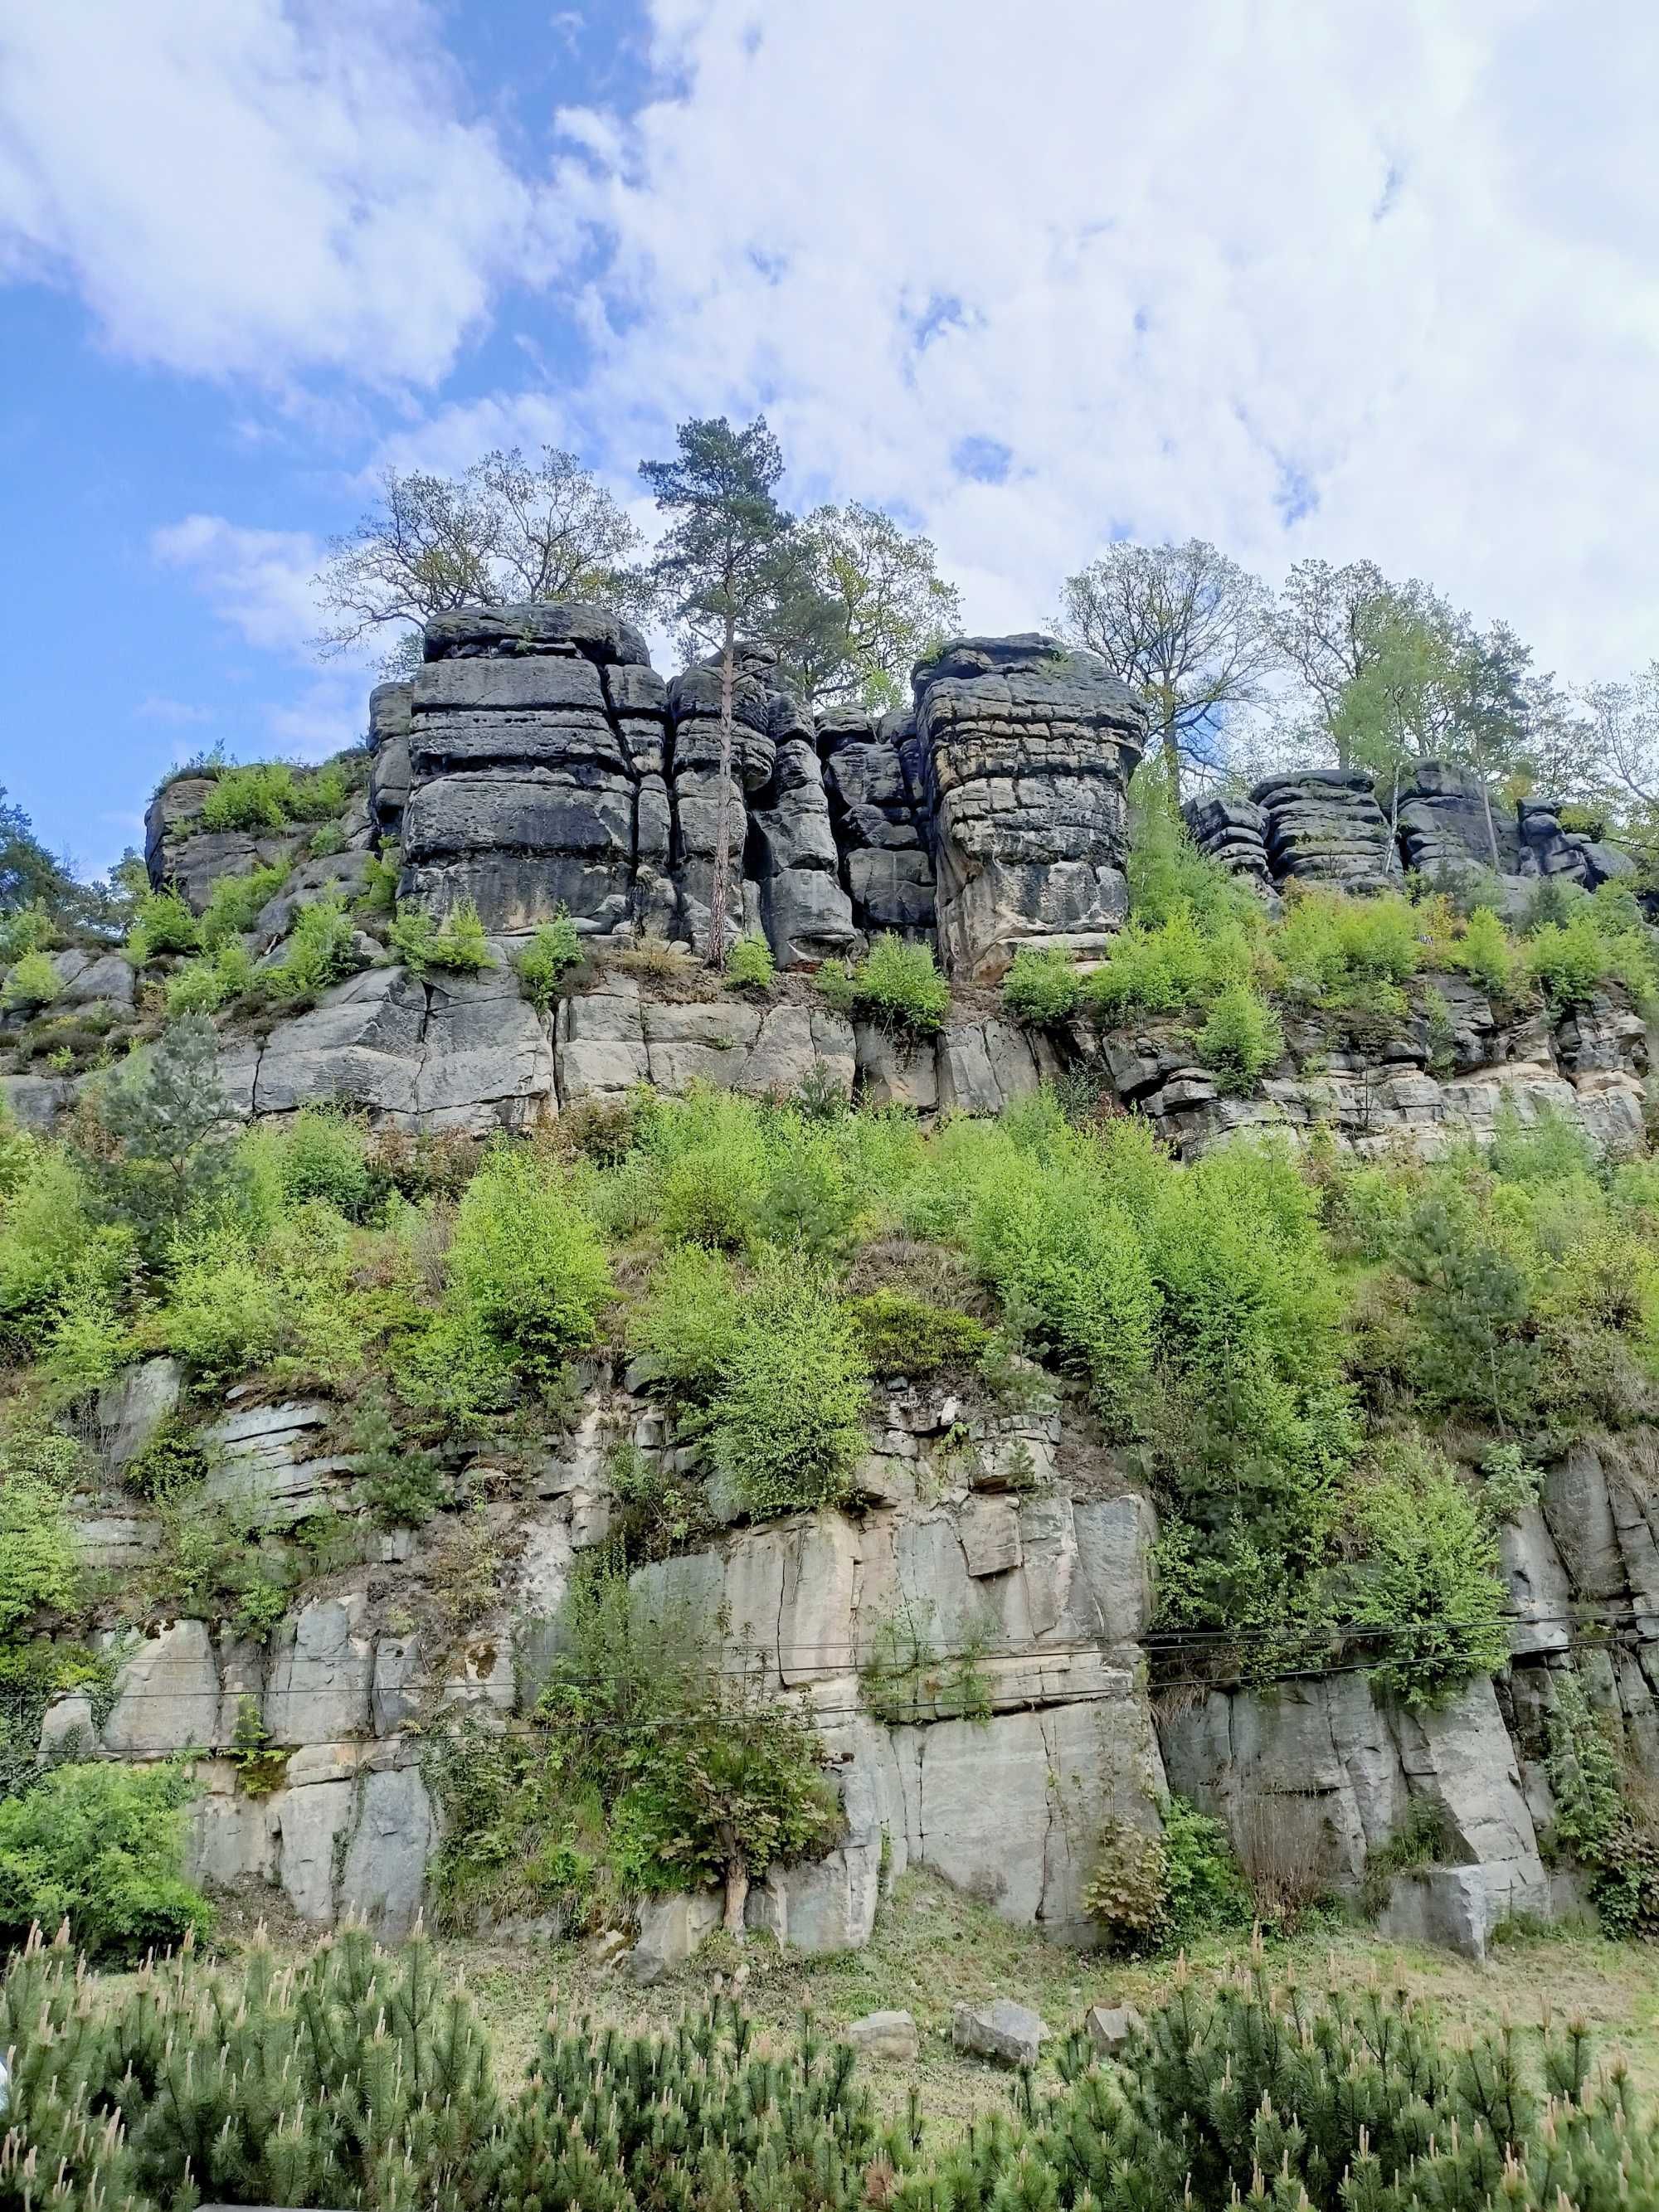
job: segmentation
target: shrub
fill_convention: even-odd
[[[428,914],[416,910],[398,916],[387,933],[390,949],[414,975],[422,977],[432,972],[477,974],[493,968],[495,963],[476,904],[464,900],[438,925]]]
[[[0,1006],[7,1009],[45,1006],[56,999],[64,988],[48,953],[36,950],[24,952],[8,970],[0,987]]]
[[[993,1716],[993,1684],[981,1665],[996,1638],[999,1623],[988,1612],[971,1626],[957,1630],[957,1640],[949,1650],[941,1648],[933,1606],[906,1596],[892,1612],[877,1620],[859,1675],[866,1704],[884,1726],[896,1727],[950,1717],[984,1723]]]
[[[1497,1002],[1507,1002],[1514,997],[1525,974],[1525,962],[1498,915],[1488,908],[1477,908],[1449,951],[1449,959]]]
[[[0,1480],[0,1640],[9,1637],[33,1613],[43,1609],[64,1610],[74,1603],[78,1583],[78,1553],[59,1486],[8,1451]]]
[[[91,1957],[127,1961],[176,1945],[188,1934],[207,1935],[214,1915],[205,1899],[183,1880],[184,1807],[194,1794],[193,1785],[177,1765],[137,1770],[117,1765],[89,1764],[57,1766],[22,1798],[0,1801],[0,1948],[24,1942],[33,1923],[54,1929],[67,1917],[72,1940]]]
[[[301,906],[295,918],[283,963],[264,972],[276,994],[287,998],[315,997],[350,974],[361,964],[354,948],[354,927],[341,899],[333,896]]]
[[[1567,1851],[1593,1873],[1592,1895],[1606,1933],[1615,1937],[1659,1935],[1659,1845],[1648,1822],[1638,1820],[1626,1799],[1620,1760],[1612,1723],[1591,1709],[1577,1672],[1559,1672],[1548,1677],[1554,1698],[1546,1722],[1545,1770],[1553,1807],[1553,1820],[1547,1839],[1553,1850]]]
[[[447,1261],[450,1293],[456,1308],[544,1387],[554,1380],[568,1355],[592,1345],[599,1312],[612,1291],[605,1248],[592,1222],[533,1155],[501,1149],[486,1159],[461,1200]]]
[[[629,1342],[634,1350],[647,1358],[662,1380],[678,1395],[705,1400],[715,1390],[726,1370],[738,1327],[738,1292],[733,1270],[724,1255],[693,1244],[670,1249],[653,1278],[647,1297],[629,1316]]]
[[[142,892],[137,902],[135,921],[125,948],[134,966],[143,966],[159,956],[194,953],[200,945],[200,927],[188,905],[177,892],[170,890]]]
[[[1224,988],[1214,1000],[1198,1039],[1198,1052],[1200,1063],[1215,1073],[1222,1091],[1243,1093],[1255,1089],[1260,1079],[1281,1057],[1285,1043],[1279,1016],[1250,985],[1237,982]]]
[[[283,763],[252,764],[226,768],[215,781],[198,818],[200,827],[208,832],[253,832],[281,830],[294,816],[295,783],[293,770]]]
[[[281,1283],[257,1256],[238,1229],[225,1225],[209,1227],[179,1249],[169,1295],[155,1324],[157,1341],[178,1357],[204,1389],[212,1390],[268,1364],[287,1342],[289,1315]]]
[[[0,916],[0,967],[21,960],[32,953],[49,949],[57,933],[50,915],[41,905],[33,903]]]
[[[836,1503],[847,1494],[852,1471],[866,1448],[865,1414],[870,1390],[850,1320],[823,1278],[800,1267],[775,1265],[764,1271],[743,1304],[704,1420],[714,1462],[727,1477],[744,1510],[755,1520]]]
[[[751,992],[763,992],[770,987],[775,978],[775,963],[769,945],[763,937],[750,935],[741,937],[728,951],[723,977],[728,988]]]
[[[1104,1947],[1113,1951],[1131,1952],[1155,1949],[1164,1937],[1168,1910],[1168,1885],[1164,1854],[1159,1837],[1113,1816],[1103,1822],[1095,1871],[1082,1893],[1082,1911],[1099,1929]]]
[[[246,874],[221,876],[215,881],[199,925],[199,938],[203,947],[212,951],[252,929],[261,911],[283,888],[292,871],[292,864],[285,860],[254,867]]]
[[[1374,1684],[1411,1710],[1440,1704],[1472,1676],[1496,1672],[1509,1661],[1505,1588],[1495,1544],[1471,1493],[1444,1463],[1423,1450],[1396,1450],[1388,1471],[1367,1484],[1358,1502],[1358,1520],[1368,1549],[1357,1576],[1350,1610],[1354,1625],[1382,1632],[1384,1654],[1370,1674]]]
[[[178,1412],[165,1415],[139,1452],[128,1463],[122,1478],[125,1486],[138,1497],[152,1502],[172,1498],[196,1487],[205,1477],[208,1462],[198,1432]]]
[[[370,1138],[362,1124],[342,1113],[308,1104],[282,1131],[255,1130],[243,1143],[244,1155],[268,1142],[273,1150],[283,1204],[291,1208],[319,1200],[352,1222],[369,1219],[384,1194],[386,1184],[370,1161]]]
[[[1524,1511],[1537,1504],[1540,1492],[1543,1470],[1528,1462],[1521,1445],[1512,1443],[1492,1447],[1482,1461],[1481,1504],[1492,1524],[1516,1521]]]
[[[554,920],[539,925],[529,945],[517,955],[514,963],[524,994],[544,1016],[551,1006],[566,976],[580,963],[583,956],[580,941],[573,920],[562,908]]]
[[[254,987],[255,975],[251,956],[233,939],[222,943],[213,956],[190,960],[167,980],[165,1000],[166,1017],[172,1022],[191,1014],[212,1014],[224,1005],[247,994]]]
[[[1071,1018],[1079,1006],[1083,981],[1071,957],[1060,950],[1040,951],[1028,946],[1017,952],[1002,984],[1003,1006],[1013,1018],[1034,1028],[1059,1026]]]
[[[937,971],[932,949],[925,944],[908,944],[891,933],[878,936],[866,957],[850,970],[829,969],[820,971],[820,985],[833,1002],[893,1033],[922,1038],[938,1034],[951,1005],[949,986]]]
[[[1202,1935],[1248,1930],[1255,1915],[1250,1889],[1221,1821],[1197,1811],[1186,1799],[1176,1795],[1162,1806],[1165,1941],[1183,1945]]]
[[[987,1348],[990,1334],[982,1324],[960,1310],[939,1307],[902,1290],[879,1289],[852,1302],[849,1309],[867,1369],[875,1376],[917,1377],[934,1374],[943,1366],[978,1361]]]
[[[314,859],[331,857],[344,850],[346,843],[345,831],[337,822],[326,822],[314,830],[307,843],[308,856]]]

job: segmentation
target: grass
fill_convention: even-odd
[[[1034,1929],[1012,1926],[932,1875],[913,1871],[896,1884],[866,1949],[828,1959],[803,1959],[757,1936],[738,1950],[718,1936],[687,1966],[648,1990],[635,1987],[621,1967],[599,1964],[588,1942],[483,1938],[440,1942],[445,1966],[462,1972],[494,2043],[504,2084],[526,2076],[549,2013],[632,2032],[664,2032],[739,1974],[738,1994],[765,2043],[780,2049],[793,2037],[804,2007],[831,2031],[878,2009],[908,2009],[921,2031],[915,2063],[870,2063],[867,2077],[884,2112],[901,2113],[912,2085],[919,2089],[938,2142],[979,2115],[1006,2107],[1012,2076],[953,2051],[949,2037],[954,2006],[1006,1995],[1031,2006],[1060,2033],[1079,2023],[1093,2003],[1155,2003],[1176,1970],[1174,1957],[1127,1961],[1056,1947]],[[1498,1946],[1483,1966],[1423,1946],[1382,1942],[1361,1926],[1338,1923],[1268,1944],[1273,1978],[1362,1988],[1373,1976],[1427,1997],[1451,2035],[1504,2020],[1535,2031],[1548,2008],[1557,2019],[1582,2016],[1591,2025],[1601,2060],[1622,2053],[1644,2101],[1659,2100],[1659,1948],[1563,1929],[1528,1934]],[[1204,1942],[1191,1955],[1201,1971],[1223,1972],[1245,1957],[1247,1937]],[[290,1922],[282,1937],[301,1949],[308,1937]]]

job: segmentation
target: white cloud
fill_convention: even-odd
[[[290,654],[303,653],[317,631],[319,617],[313,583],[325,549],[308,533],[240,526],[220,516],[196,513],[153,532],[150,550],[164,564],[185,571],[221,617],[255,647]]]
[[[153,694],[143,698],[132,710],[135,718],[177,727],[198,726],[210,723],[216,719],[216,711],[210,707],[183,702]]]
[[[458,75],[438,46],[436,17],[416,0],[56,0],[8,10],[0,24],[0,272],[53,277],[79,290],[118,351],[183,371],[246,374],[274,383],[314,368],[341,368],[370,382],[433,381],[446,371],[465,332],[482,321],[504,280],[547,270],[551,202],[512,172],[488,125],[468,117]]]
[[[764,406],[803,484],[907,506],[932,531],[977,623],[1023,626],[1054,605],[1059,579],[1112,535],[1202,534],[1275,575],[1301,553],[1374,556],[1393,572],[1425,574],[1483,618],[1504,613],[1575,673],[1610,672],[1651,655],[1659,488],[1653,394],[1659,356],[1659,229],[1648,96],[1659,55],[1659,19],[1637,0],[1606,0],[1596,32],[1547,0],[1367,0],[1351,9],[1179,0],[1160,9],[1034,0],[1014,20],[1000,0],[844,0],[830,9],[732,0],[655,0],[656,63],[683,89],[632,116],[569,116],[560,187],[607,257],[585,304],[599,340],[592,382],[565,402],[593,422],[618,476],[684,414]],[[1009,449],[1002,482],[953,469],[952,453],[989,453]]]

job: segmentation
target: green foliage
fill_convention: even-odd
[[[205,1899],[183,1880],[184,1808],[195,1790],[184,1770],[173,1765],[140,1770],[113,1764],[70,1765],[54,1767],[21,1798],[0,1801],[0,1948],[23,1942],[33,1923],[54,1929],[67,1917],[73,1941],[90,1956],[128,1960],[178,1943],[186,1934],[206,1935],[214,1917]]]
[[[583,955],[580,939],[573,919],[562,908],[552,921],[541,923],[527,947],[517,955],[514,963],[524,995],[544,1015],[548,1014],[567,975],[580,964]]]
[[[1085,980],[1080,994],[1084,1008],[1100,1028],[1111,1028],[1147,1015],[1172,1014],[1206,1006],[1229,985],[1248,981],[1256,963],[1252,936],[1243,921],[1227,917],[1208,928],[1185,906],[1178,906],[1166,919],[1151,923],[1133,915],[1113,941],[1106,959]]]
[[[629,1325],[630,1346],[648,1359],[657,1376],[678,1396],[706,1402],[718,1389],[730,1358],[738,1326],[737,1281],[729,1261],[722,1254],[690,1243],[670,1249],[653,1278],[647,1296],[630,1314]]]
[[[1452,945],[1449,956],[1452,963],[1498,1004],[1506,1006],[1516,998],[1524,976],[1525,961],[1497,914],[1488,908],[1477,908],[1468,919],[1460,937]]]
[[[0,915],[0,967],[19,962],[33,953],[46,951],[52,946],[57,933],[52,920],[42,903],[29,903]]]
[[[349,1440],[363,1495],[378,1524],[384,1528],[424,1526],[442,1504],[447,1490],[437,1454],[412,1443],[399,1432],[387,1394],[377,1388],[363,1395],[353,1409]]]
[[[238,1698],[236,1717],[227,1755],[236,1768],[240,1785],[245,1796],[256,1798],[274,1793],[285,1781],[289,1753],[271,1745],[269,1732],[262,1719],[258,1700],[250,1694]]]
[[[1388,1904],[1394,1880],[1400,1875],[1428,1866],[1438,1860],[1446,1848],[1444,1814],[1441,1808],[1425,1799],[1413,1800],[1403,1820],[1385,1842],[1367,1852],[1362,1886],[1362,1901],[1370,1914],[1379,1914]]]
[[[1236,872],[1201,852],[1187,830],[1169,792],[1163,763],[1149,754],[1136,769],[1132,781],[1133,836],[1127,869],[1132,916],[1142,927],[1155,930],[1181,915],[1191,920],[1205,937],[1219,936],[1233,924],[1252,933],[1263,926],[1263,908],[1249,884]]]
[[[198,1431],[176,1411],[163,1417],[137,1454],[128,1462],[122,1477],[124,1486],[135,1495],[150,1502],[171,1499],[199,1486],[207,1473],[207,1459]]]
[[[135,966],[142,967],[160,956],[194,953],[201,944],[200,927],[188,905],[176,891],[144,891],[137,899],[135,921],[127,939],[125,951]]]
[[[1104,1948],[1126,1953],[1156,1948],[1164,1938],[1167,1924],[1168,1887],[1164,1852],[1158,1835],[1112,1816],[1103,1822],[1095,1869],[1081,1897],[1084,1914],[1099,1929]]]
[[[293,822],[320,822],[343,813],[350,798],[350,779],[343,763],[329,763],[314,770],[298,774],[285,763],[267,763],[224,768],[215,779],[197,823],[204,831],[257,833],[279,831]]]
[[[1054,1027],[1066,1023],[1077,1011],[1084,983],[1073,960],[1061,950],[1041,951],[1028,946],[1017,952],[1002,984],[1004,1009],[1016,1020],[1035,1028]]]
[[[217,1039],[210,1018],[196,1012],[170,1024],[152,1046],[131,1054],[117,1074],[100,1082],[93,1108],[103,1139],[97,1170],[106,1206],[133,1228],[150,1255],[191,1205],[205,1202],[229,1173],[233,1116],[217,1075]]]
[[[283,962],[264,972],[269,987],[281,998],[313,998],[352,973],[361,963],[354,947],[355,929],[341,897],[329,897],[301,905],[295,916]]]
[[[9,1445],[0,1468],[0,1642],[9,1638],[34,1613],[44,1609],[65,1610],[73,1604],[78,1587],[78,1559],[61,1486],[14,1445]]]
[[[920,1377],[937,1373],[941,1368],[978,1361],[986,1350],[990,1334],[982,1324],[962,1311],[939,1306],[911,1293],[884,1287],[851,1302],[850,1311],[866,1366],[873,1376]]]
[[[449,1297],[454,1314],[510,1358],[540,1387],[553,1382],[568,1356],[592,1345],[599,1311],[612,1292],[611,1273],[601,1237],[569,1193],[534,1155],[503,1148],[488,1157],[461,1200],[447,1261]]]
[[[396,915],[398,887],[401,872],[398,846],[389,843],[380,854],[368,854],[365,860],[364,887],[356,903],[356,911],[368,921],[391,920]]]
[[[14,1644],[0,1638],[0,1799],[23,1796],[40,1781],[47,1764],[85,1755],[90,1745],[79,1732],[59,1736],[44,1765],[37,1755],[43,1721],[54,1696],[76,1690],[88,1696],[94,1727],[106,1719],[113,1698],[114,1655],[44,1638]]]
[[[892,933],[878,935],[866,956],[854,965],[827,966],[818,973],[819,989],[838,1009],[872,1022],[892,1034],[923,1039],[939,1033],[950,1006],[950,986],[938,973],[932,948],[925,944],[908,944]]]
[[[307,849],[310,858],[318,859],[334,856],[345,849],[346,841],[344,830],[338,823],[327,822],[316,828],[307,842]]]
[[[1369,1547],[1363,1567],[1355,1576],[1349,1612],[1355,1625],[1387,1632],[1382,1656],[1370,1675],[1377,1687],[1411,1710],[1441,1704],[1473,1675],[1495,1672],[1507,1662],[1506,1594],[1497,1548],[1474,1495],[1446,1465],[1425,1452],[1397,1450],[1382,1474],[1363,1486],[1357,1518]]]
[[[1528,1462],[1521,1444],[1511,1443],[1492,1447],[1483,1457],[1480,1504],[1492,1526],[1517,1520],[1525,1510],[1538,1504],[1543,1470]]]
[[[166,1014],[170,1022],[191,1014],[211,1015],[223,1006],[250,993],[256,984],[252,959],[237,940],[223,941],[211,955],[190,960],[167,980],[165,998]]]
[[[1174,1795],[1162,1805],[1164,1939],[1167,1944],[1185,1945],[1201,1936],[1241,1932],[1249,1928],[1255,1915],[1249,1886],[1233,1852],[1224,1824],[1196,1810],[1185,1798]]]
[[[1397,892],[1363,898],[1316,888],[1298,892],[1288,903],[1284,919],[1273,933],[1273,951],[1293,994],[1320,1006],[1334,1006],[1364,1003],[1368,995],[1401,988],[1422,967],[1431,935],[1425,914]]]
[[[865,1416],[870,1394],[863,1361],[847,1310],[821,1276],[799,1266],[777,1265],[763,1269],[738,1310],[714,1390],[699,1419],[716,1467],[728,1478],[743,1510],[757,1520],[839,1502],[847,1493],[853,1470],[866,1446]]]
[[[1659,1843],[1650,1817],[1640,1817],[1626,1794],[1616,1736],[1607,1716],[1592,1711],[1577,1671],[1560,1671],[1548,1677],[1553,1699],[1546,1721],[1545,1771],[1553,1806],[1553,1819],[1545,1842],[1555,1851],[1565,1850],[1592,1872],[1592,1896],[1604,1928],[1613,1936],[1659,1937]]]
[[[60,995],[64,987],[48,953],[39,950],[24,952],[7,971],[0,986],[0,1009],[43,1008]]]
[[[416,975],[423,977],[431,973],[476,974],[493,968],[495,963],[477,907],[470,899],[459,902],[440,925],[426,912],[413,910],[398,916],[387,933],[391,951]]]
[[[775,977],[775,963],[769,945],[763,937],[748,934],[739,939],[727,954],[724,978],[728,988],[758,993],[769,990]]]
[[[904,1596],[892,1612],[877,1620],[860,1680],[868,1709],[887,1726],[913,1725],[940,1718],[961,1718],[983,1723],[992,1717],[992,1682],[981,1666],[994,1638],[995,1622],[988,1616],[959,1629],[950,1648],[944,1648],[932,1606]]]
[[[284,886],[292,870],[292,863],[285,860],[256,866],[245,874],[220,876],[215,880],[199,924],[200,944],[207,951],[216,951],[251,929],[260,913]]]
[[[1254,988],[1243,982],[1228,985],[1216,995],[1199,1036],[1198,1050],[1200,1063],[1215,1073],[1221,1090],[1241,1094],[1255,1090],[1261,1078],[1280,1060],[1284,1045],[1282,1028],[1278,1015]]]

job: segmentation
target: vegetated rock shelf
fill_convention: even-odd
[[[213,766],[166,785],[149,815],[149,890],[125,954],[6,927],[0,1319],[11,1370],[0,1584],[0,1781],[23,1826],[83,1771],[149,1772],[187,1753],[189,1879],[279,1892],[302,1919],[549,1930],[617,1923],[640,1980],[672,1966],[720,1920],[817,1954],[866,1943],[884,1888],[914,1864],[1067,1943],[1158,1941],[1183,1836],[1242,1867],[1256,1911],[1288,1920],[1326,1893],[1478,1957],[1504,1918],[1598,1908],[1616,1932],[1659,1927],[1659,1853],[1644,1794],[1659,1767],[1659,1579],[1651,1420],[1659,1211],[1645,1141],[1654,942],[1623,854],[1432,763],[1389,806],[1354,773],[1312,769],[1187,809],[1129,801],[1146,717],[1094,658],[1035,635],[953,641],[916,671],[910,712],[805,714],[744,647],[736,684],[730,976],[704,968],[720,802],[717,672],[659,677],[630,625],[586,606],[465,609],[430,623],[420,675],[374,693],[367,750],[313,774]],[[1103,1878],[1150,1867],[1144,1910]]]

